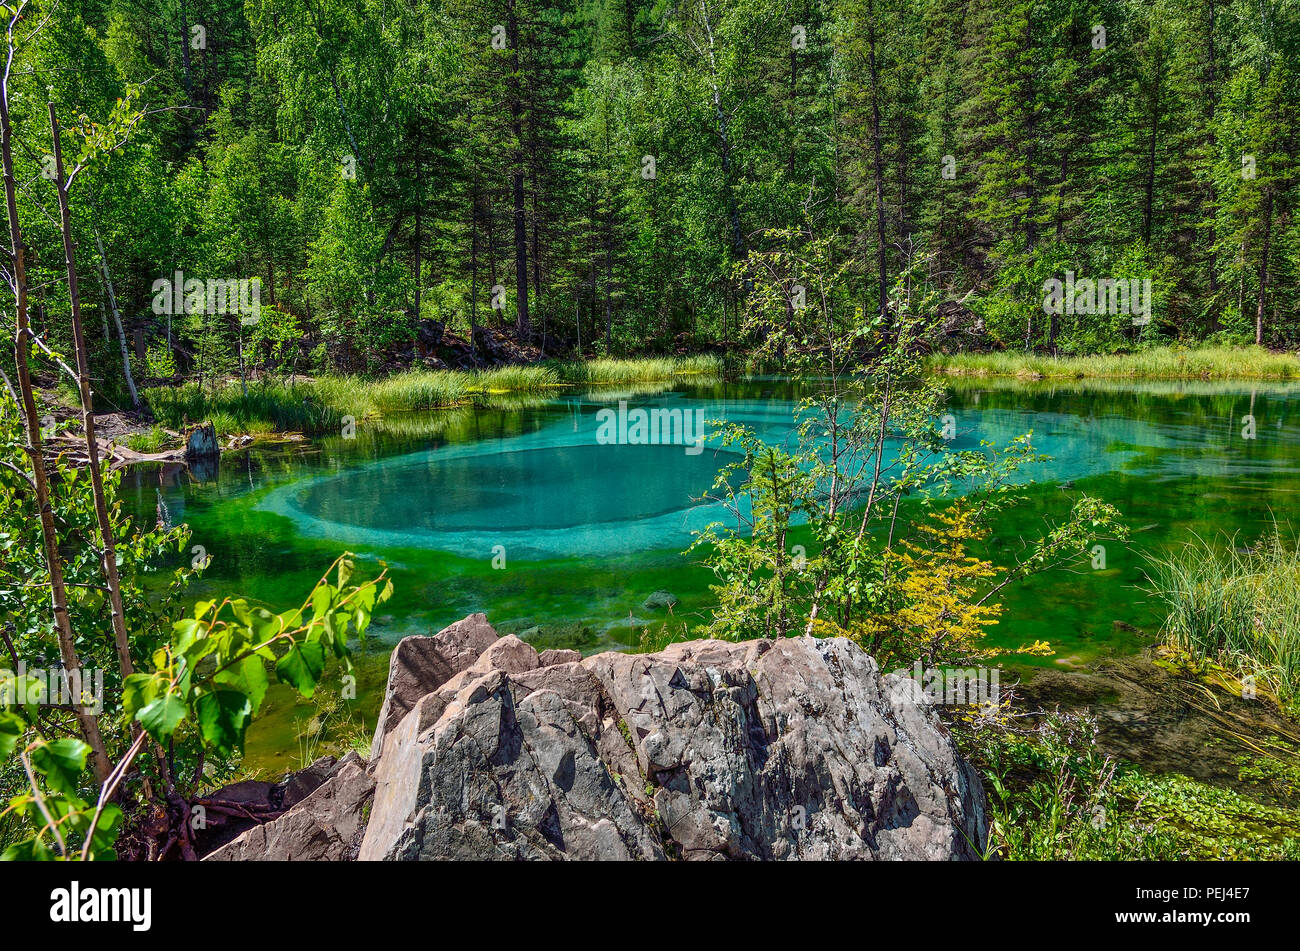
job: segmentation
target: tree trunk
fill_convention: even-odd
[[[125,678],[134,672],[131,658],[116,560],[115,538],[107,507],[97,444],[88,355],[81,315],[81,304],[75,262],[75,249],[61,145],[60,129],[53,102],[48,107],[51,128],[56,177],[55,181],[69,294],[72,330],[84,433],[88,451],[88,465],[100,538],[101,564],[109,594],[112,624],[121,674]]]
[[[869,72],[872,106],[872,143],[877,242],[878,313],[883,316],[886,312],[888,300],[886,243],[886,217],[884,201],[883,156],[881,129],[879,71],[876,48],[874,4],[868,3],[868,38]]]
[[[1207,106],[1206,127],[1210,132],[1210,154],[1215,154],[1217,145],[1216,137],[1212,130],[1217,106],[1216,85],[1216,53],[1214,40],[1215,2],[1210,0],[1207,43],[1208,57]],[[1210,299],[1212,309],[1209,329],[1212,334],[1222,329],[1216,300],[1218,295],[1218,272],[1215,250],[1217,244],[1215,218],[1212,213],[1208,218],[1208,244],[1210,251],[1208,257],[1209,274],[1208,278]],[[1217,190],[1211,177],[1208,181],[1208,196],[1207,207],[1213,209],[1217,204]]]
[[[529,275],[528,270],[528,249],[524,176],[525,172],[522,93],[520,84],[519,31],[514,4],[512,0],[507,4],[506,19],[507,37],[512,51],[510,76],[508,82],[512,130],[514,141],[512,188],[516,283],[516,333],[521,341],[526,340],[530,333],[528,298]]]
[[[1153,222],[1154,189],[1155,179],[1156,149],[1160,104],[1160,78],[1161,63],[1158,55],[1155,64],[1156,76],[1155,74],[1152,105],[1151,125],[1147,153],[1147,173],[1145,185],[1143,220],[1143,237],[1146,244],[1150,246]]]
[[[125,378],[132,402],[133,409],[139,409],[140,402],[130,366],[129,349],[123,325],[117,304],[114,287],[110,274],[103,244],[92,215],[92,229],[109,303],[118,337]]]
[[[422,220],[423,186],[418,170],[417,179],[420,183],[417,187],[417,205],[415,211],[414,234],[414,277],[415,281],[414,292],[414,320],[418,322],[421,318],[422,302],[421,298],[422,250]]]
[[[1026,157],[1025,175],[1026,179],[1027,217],[1025,229],[1027,250],[1032,255],[1037,243],[1037,227],[1035,178],[1037,134],[1036,121],[1036,98],[1033,83],[1033,73],[1028,72],[1025,103],[1027,116]],[[1025,20],[1024,47],[1028,56],[1032,56],[1033,28],[1032,7]]]
[[[191,71],[192,66],[190,52],[191,35],[185,0],[181,0],[179,7],[179,13],[181,21],[181,44],[183,75],[183,82],[186,94],[186,102],[193,103],[193,87]]]
[[[606,207],[604,235],[606,354],[612,356],[612,325],[613,313],[612,300],[613,266],[614,190],[609,180],[609,164],[611,147],[608,116],[606,109],[604,122],[605,144],[605,195]]]
[[[471,339],[473,339],[473,331],[477,323],[478,258],[478,236],[480,213],[478,187],[477,168],[473,174],[473,182],[471,196],[471,296],[470,311]]]
[[[719,75],[715,54],[715,41],[705,0],[700,0],[701,21],[706,32],[707,52],[710,74],[709,78],[712,102],[714,109],[720,148],[720,157],[723,173],[724,198],[732,234],[733,253],[737,261],[745,257],[745,241],[733,185],[729,120],[722,106]]]
[[[27,437],[26,451],[31,462],[33,490],[41,524],[44,553],[50,578],[50,597],[64,670],[69,674],[81,671],[81,663],[75,647],[75,637],[67,607],[66,589],[56,527],[50,497],[37,406],[35,401],[29,365],[29,334],[25,248],[18,218],[9,108],[9,77],[14,55],[13,28],[20,14],[14,13],[9,24],[10,36],[6,66],[0,85],[0,149],[12,258],[12,277],[15,294],[15,362]],[[96,717],[77,707],[76,716],[83,738],[91,750],[91,765],[98,781],[103,783],[111,769]]]
[[[1271,186],[1265,188],[1265,226],[1260,266],[1259,285],[1256,312],[1256,323],[1255,344],[1263,346],[1264,315],[1266,295],[1269,275],[1269,264],[1273,211],[1273,196]]]

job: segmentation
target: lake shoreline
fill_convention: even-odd
[[[1124,353],[1077,356],[1053,356],[1013,351],[943,355],[930,358],[929,368],[938,375],[952,377],[1011,377],[1023,381],[1100,379],[1136,381],[1159,380],[1216,381],[1300,381],[1300,359],[1293,353],[1257,347],[1207,347],[1189,348],[1171,345]]]

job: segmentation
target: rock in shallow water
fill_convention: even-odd
[[[675,606],[677,602],[677,598],[670,592],[662,590],[657,590],[647,597],[643,603],[643,607],[647,610],[654,610],[669,609]]]

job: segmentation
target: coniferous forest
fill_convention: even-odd
[[[862,308],[879,309],[899,276],[921,270],[989,346],[1071,354],[1113,351],[1141,340],[1227,340],[1286,346],[1300,335],[1296,204],[1300,180],[1300,7],[1291,2],[952,2],[948,0],[702,3],[258,0],[82,0],[50,6],[48,27],[17,55],[13,79],[17,178],[39,177],[49,140],[45,104],[52,96],[66,124],[107,121],[116,100],[129,99],[142,114],[117,152],[88,171],[72,225],[87,265],[83,303],[105,323],[92,359],[119,405],[127,406],[121,335],[140,375],[233,373],[239,360],[311,371],[375,372],[415,363],[423,320],[470,339],[476,326],[507,330],[556,354],[623,355],[745,347],[746,283],[737,265],[790,229],[837,240]],[[1149,324],[1043,311],[1043,281],[1066,273],[1152,281]],[[154,306],[157,281],[260,280],[263,327],[242,333],[237,319]],[[57,231],[48,220],[31,226],[32,282],[49,283],[63,268]],[[34,320],[52,343],[67,341],[67,303],[35,297]]]

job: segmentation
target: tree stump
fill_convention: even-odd
[[[186,436],[185,451],[185,457],[187,461],[212,459],[220,456],[220,448],[213,424],[209,421],[190,428]]]

